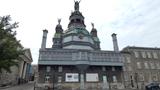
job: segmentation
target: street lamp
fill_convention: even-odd
[[[134,76],[137,87],[137,90],[139,88],[138,85],[138,73],[135,73],[135,76]]]
[[[133,75],[130,76],[131,80],[131,86],[134,87],[132,76]]]

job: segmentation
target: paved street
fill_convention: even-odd
[[[8,88],[2,89],[0,89],[1,90],[34,90],[34,83],[32,82],[28,82],[30,83],[20,85],[18,86],[13,86]]]
[[[0,87],[0,90],[34,90],[34,84],[33,82],[28,82],[30,83],[20,85],[18,86],[13,86],[8,88],[2,89]],[[138,90],[136,89],[122,89],[125,90]],[[41,90],[43,89],[37,88],[35,90]],[[113,88],[112,90],[114,90]]]

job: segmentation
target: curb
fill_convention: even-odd
[[[12,86],[7,86],[3,87],[0,87],[0,89],[5,89],[10,87]]]

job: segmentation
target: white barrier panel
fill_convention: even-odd
[[[79,82],[79,74],[77,73],[66,73],[65,81],[68,82]]]
[[[98,82],[99,81],[98,74],[99,73],[87,73],[86,76],[86,81],[89,82]]]

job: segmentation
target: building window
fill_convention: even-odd
[[[145,69],[149,69],[148,62],[146,62],[144,63]]]
[[[46,67],[46,72],[50,72],[51,71],[51,67],[49,66]]]
[[[140,81],[144,81],[144,76],[141,72],[139,75],[139,79]]]
[[[50,78],[51,77],[46,75],[45,78],[45,83],[48,83]]]
[[[157,69],[160,69],[160,65],[157,61],[156,65]]]
[[[144,52],[142,52],[142,57],[145,58],[146,58],[146,53]]]
[[[113,78],[113,82],[117,82],[117,79],[115,75],[111,78]]]
[[[127,81],[129,80],[128,74],[126,72],[124,75],[124,80]]]
[[[112,67],[112,71],[115,71],[115,67]]]
[[[141,69],[141,63],[139,62],[137,62],[137,68],[140,69]]]
[[[151,69],[155,69],[155,66],[153,62],[150,62]]]
[[[58,72],[62,72],[63,68],[62,66],[58,66]]]
[[[123,63],[126,63],[125,57],[123,57],[122,60]]]
[[[132,71],[132,67],[130,66],[128,66],[128,71]]]
[[[102,69],[102,71],[106,71],[106,67],[103,66]]]
[[[151,58],[151,54],[152,53],[148,52],[147,53],[148,58]]]
[[[58,76],[58,83],[61,83],[62,81],[62,77],[60,76]]]
[[[138,52],[135,51],[134,54],[137,59],[139,56]]]
[[[127,63],[131,63],[131,61],[130,57],[126,57],[126,61]]]
[[[153,74],[152,75],[152,80],[154,81],[158,81],[158,77],[156,73],[155,73]]]
[[[156,52],[153,52],[153,58],[157,59],[158,57]]]
[[[126,71],[126,67],[124,65],[123,67],[123,71]]]

